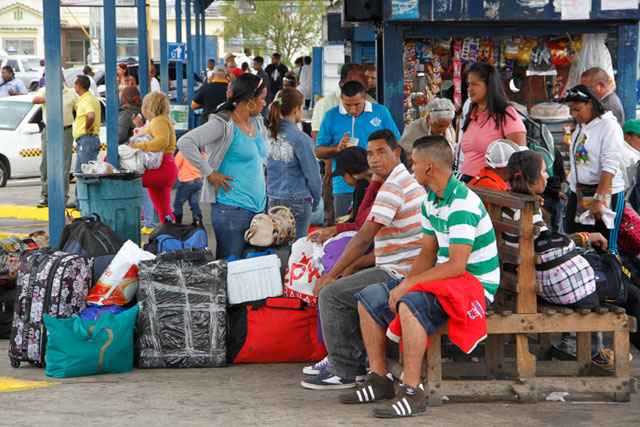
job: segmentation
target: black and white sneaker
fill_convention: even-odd
[[[423,384],[420,384],[418,388],[402,384],[399,388],[397,395],[391,400],[384,405],[374,408],[372,413],[375,417],[384,418],[393,418],[414,416],[419,415],[423,415],[427,413],[427,403]]]
[[[390,373],[385,376],[381,376],[374,372],[369,372],[365,378],[364,382],[356,390],[343,394],[339,398],[339,402],[346,404],[354,404],[378,402],[382,402],[391,399],[395,396],[392,377]]]

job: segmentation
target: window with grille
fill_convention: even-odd
[[[28,55],[36,55],[36,39],[34,38],[19,39],[11,38],[4,38],[3,41],[3,48],[8,52],[19,54]]]

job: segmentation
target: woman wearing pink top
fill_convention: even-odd
[[[498,72],[489,64],[480,62],[472,65],[468,71],[468,94],[472,103],[469,112],[464,121],[463,129],[464,133],[460,142],[460,148],[464,156],[460,171],[465,181],[474,177],[486,166],[485,155],[488,144],[497,139],[508,139],[521,146],[526,146],[526,129],[516,110],[510,106]]]

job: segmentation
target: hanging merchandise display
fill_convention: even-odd
[[[442,95],[443,89],[453,101],[457,109],[462,108],[463,78],[466,69],[475,62],[486,62],[495,66],[503,80],[517,79],[519,84],[525,76],[556,76],[545,84],[553,90],[547,95],[538,94],[539,101],[546,101],[556,97],[565,85],[567,68],[582,56],[579,52],[584,44],[582,35],[563,35],[537,36],[465,37],[418,39],[407,39],[404,43],[404,77],[403,88],[404,120],[405,124],[424,116],[427,102]],[[594,43],[590,38],[587,43],[590,49]],[[563,68],[562,76],[556,71]],[[605,42],[600,42],[603,47]]]

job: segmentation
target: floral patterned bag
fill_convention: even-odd
[[[84,309],[87,304],[87,297],[92,281],[92,268],[90,260],[80,255],[58,251],[54,248],[46,248],[25,253],[21,259],[17,276],[16,301],[9,345],[9,355],[12,366],[17,367],[23,362],[35,363],[42,367],[45,363],[46,333],[42,317],[44,313],[56,318],[68,318]]]

